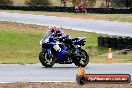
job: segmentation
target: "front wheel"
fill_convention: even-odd
[[[52,54],[48,55],[48,52],[41,51],[39,54],[39,59],[42,65],[46,67],[52,67],[54,65],[55,61],[55,59]]]
[[[89,57],[86,51],[82,49],[79,49],[79,52],[78,50],[77,55],[79,55],[79,57],[74,57],[74,64],[79,67],[82,66],[80,67],[85,67],[87,65],[89,61]]]

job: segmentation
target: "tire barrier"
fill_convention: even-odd
[[[0,9],[5,10],[18,10],[33,11],[45,11],[60,12],[75,12],[75,8],[73,7],[66,7],[52,6],[25,6],[27,5],[23,6],[7,6],[3,5],[5,6],[0,5]],[[87,8],[87,12],[91,13],[95,13],[110,14],[132,14],[132,8],[131,7],[129,8]]]
[[[74,7],[66,7],[52,6],[0,6],[0,9],[5,10],[18,10],[31,11],[50,11],[55,12],[53,11],[58,12],[74,12]]]
[[[115,36],[104,36],[106,37],[103,36],[99,36],[98,39],[98,47],[101,47],[99,48],[104,47],[108,48],[121,49],[132,49],[132,37],[123,37],[117,36],[119,37]]]

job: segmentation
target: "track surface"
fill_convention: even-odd
[[[53,68],[46,68],[44,67],[40,64],[33,64],[21,65],[13,64],[15,65],[7,64],[0,64],[0,80],[1,84],[3,82],[57,82],[55,81],[62,82],[75,82],[75,79],[77,71],[77,67],[73,64],[65,65],[59,64],[55,64]],[[97,73],[95,74],[102,73],[107,73],[105,74],[115,73],[117,74],[124,73],[132,75],[132,64],[89,64],[88,66],[83,69],[85,69],[87,73]]]
[[[132,36],[132,23],[120,22],[111,21],[95,20],[81,19],[75,18],[61,17],[49,16],[39,15],[27,14],[11,13],[4,12],[0,12],[0,20],[3,21],[13,21],[17,22],[26,23],[42,25],[52,25],[50,24],[54,25],[61,26],[64,28],[72,29],[75,30],[91,32],[101,33],[108,34],[120,35],[127,36]]]

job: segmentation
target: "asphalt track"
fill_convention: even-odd
[[[98,33],[118,35],[128,36],[132,36],[132,23],[122,22],[111,21],[97,20],[84,19],[74,18],[63,17],[49,16],[40,15],[26,14],[13,13],[5,12],[0,12],[0,20],[3,21],[13,21],[23,23],[35,24],[42,25],[52,25],[50,24],[54,25],[61,26],[64,28],[75,30],[90,32],[94,32]]]
[[[28,64],[24,65],[12,64],[0,64],[0,83],[21,82],[73,82],[77,81],[75,79],[77,71],[77,67],[73,64],[64,65],[60,64],[56,64],[52,67],[54,68],[46,68],[44,67],[40,64]],[[128,74],[132,75],[132,64],[89,64],[88,66],[83,69],[85,69],[87,73],[94,73],[99,74],[99,73],[103,74],[107,73],[105,74]]]

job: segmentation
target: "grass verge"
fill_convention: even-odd
[[[38,56],[38,55],[41,50],[41,46],[39,45],[39,41],[41,40],[43,36],[46,32],[47,31],[47,27],[43,26],[32,25],[28,24],[24,24],[7,22],[0,22],[0,63],[7,64],[30,64],[39,63]],[[107,50],[103,50],[105,49],[98,50],[97,43],[97,37],[105,34],[101,34],[86,32],[70,30],[63,29],[63,31],[72,37],[78,37],[85,36],[87,41],[85,46],[83,48],[87,51],[90,56],[90,63],[107,63],[106,59],[107,57],[108,56],[104,53],[107,53]],[[132,62],[132,54],[127,54],[129,55],[116,55],[113,57],[117,57],[114,60],[115,63],[128,63]]]

